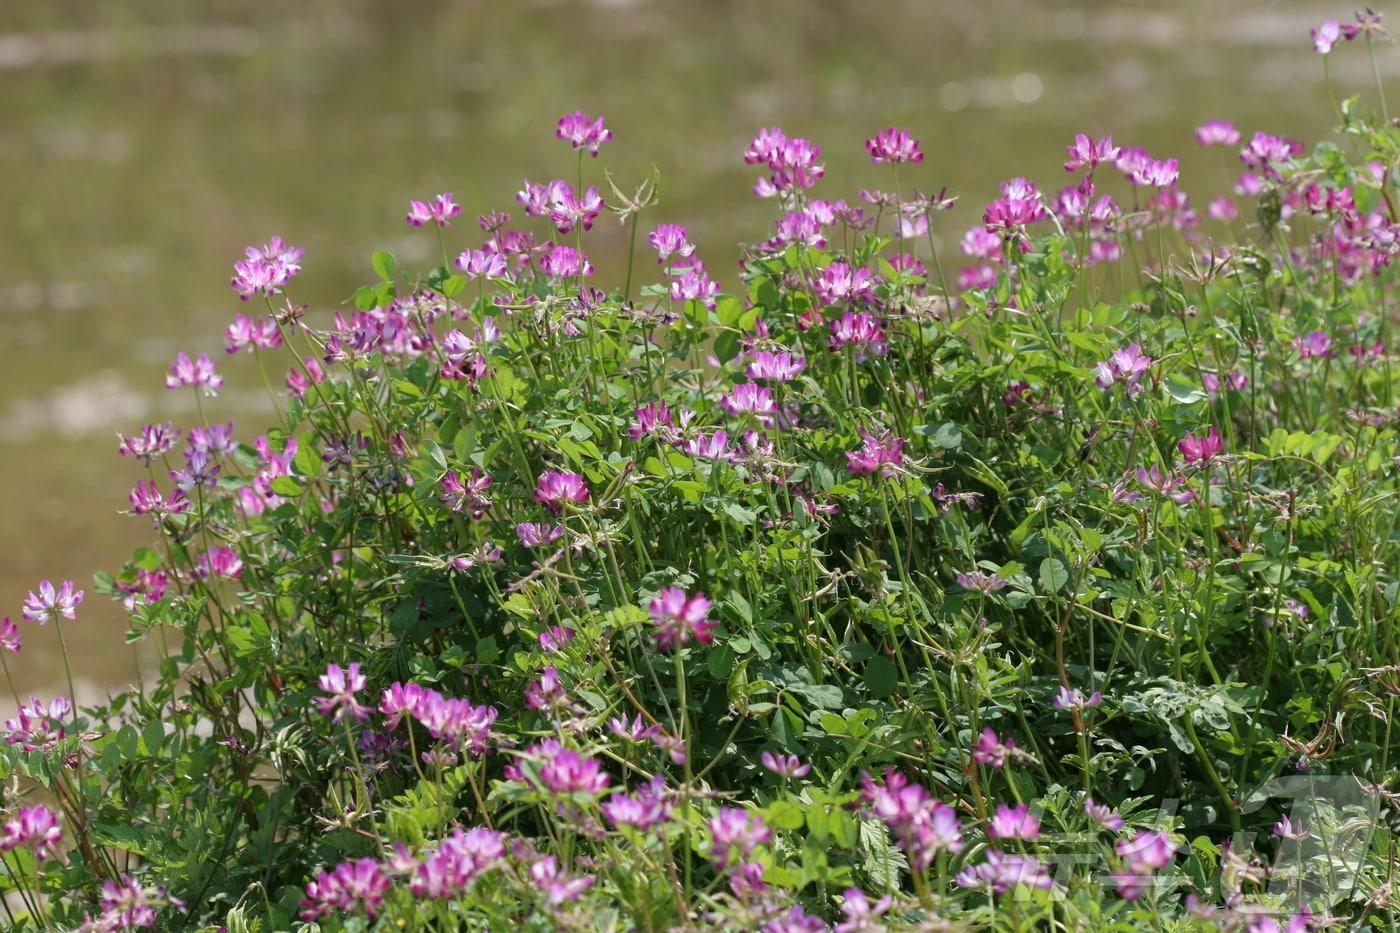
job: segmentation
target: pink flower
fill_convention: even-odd
[[[763,767],[775,774],[788,779],[794,779],[803,777],[811,771],[811,765],[802,763],[796,755],[776,754],[770,751],[763,751],[760,757]]]
[[[596,186],[591,186],[580,196],[576,196],[571,186],[557,181],[552,188],[549,209],[550,220],[560,234],[571,233],[577,226],[586,231],[590,230],[604,204]]]
[[[204,579],[215,576],[230,579],[239,579],[243,566],[237,551],[228,546],[217,546],[202,554],[196,564],[194,572],[197,577]]]
[[[613,794],[602,806],[603,813],[614,826],[628,825],[642,831],[670,820],[672,813],[663,779],[659,775],[629,795]]]
[[[1185,462],[1189,464],[1196,463],[1206,464],[1223,450],[1223,443],[1218,430],[1212,425],[1206,435],[1199,438],[1189,435],[1178,443],[1178,448]]]
[[[603,792],[609,785],[610,779],[596,759],[582,755],[567,749],[558,749],[540,767],[539,776],[546,789],[557,795],[570,795],[580,793],[593,795]]]
[[[351,663],[344,669],[332,662],[318,679],[318,687],[329,696],[315,698],[318,709],[323,716],[331,716],[336,723],[342,722],[347,715],[359,721],[367,720],[369,710],[357,701],[356,693],[365,687],[366,679],[361,673],[359,663]]]
[[[66,737],[64,720],[72,712],[72,706],[65,697],[55,697],[46,705],[43,701],[31,696],[29,704],[23,704],[17,709],[15,717],[6,721],[4,725],[7,734],[5,740],[7,744],[20,746],[25,752],[50,750]]]
[[[665,402],[653,402],[635,409],[636,421],[629,429],[629,438],[635,442],[645,437],[658,436],[668,439],[674,431],[671,411]]]
[[[740,862],[746,860],[757,846],[767,842],[771,839],[771,833],[758,814],[731,807],[721,807],[717,815],[708,822],[711,838],[711,854],[717,868],[722,869],[728,865],[735,854]]]
[[[572,876],[559,869],[556,857],[551,855],[540,858],[532,863],[530,869],[531,879],[544,894],[548,905],[557,906],[578,900],[586,890],[596,882],[593,875]]]
[[[588,149],[590,156],[597,158],[599,146],[612,138],[612,133],[604,126],[604,117],[593,118],[586,115],[581,111],[559,117],[556,130],[556,138],[570,143],[574,150]]]
[[[305,372],[300,368],[294,368],[289,371],[285,383],[292,396],[299,398],[304,396],[312,384],[318,384],[325,381],[325,374],[319,362],[313,357],[309,357],[304,360]]]
[[[300,903],[302,910],[299,918],[309,922],[330,915],[334,912],[351,913],[362,912],[371,918],[375,916],[385,896],[392,888],[391,879],[385,875],[377,862],[371,858],[343,861],[332,870],[323,872],[306,886],[306,893]]]
[[[1234,220],[1238,215],[1238,206],[1234,200],[1225,196],[1214,198],[1209,204],[1207,210],[1208,216],[1218,221],[1227,222]]]
[[[0,618],[0,649],[14,653],[20,653],[22,641],[18,626],[8,617]]]
[[[984,863],[964,869],[956,877],[957,885],[964,887],[988,887],[996,896],[1003,896],[1018,886],[1023,885],[1044,889],[1052,887],[1053,881],[1036,860],[1030,857],[1003,853],[998,850],[989,849]]]
[[[230,284],[243,301],[247,301],[254,295],[269,296],[280,292],[287,283],[300,272],[303,250],[298,247],[290,247],[279,237],[275,236],[264,246],[250,246],[245,249],[245,259],[234,264],[235,275]]]
[[[660,224],[648,237],[648,243],[658,252],[658,262],[663,263],[673,256],[680,258],[689,258],[693,253],[696,247],[688,241],[688,232],[685,227],[673,224]]]
[[[708,646],[713,643],[712,629],[718,624],[706,616],[713,603],[700,593],[688,596],[679,586],[662,589],[657,597],[650,602],[649,610],[656,627],[653,637],[659,649],[663,651],[672,651],[687,644],[692,639],[702,646]]]
[[[1188,489],[1185,478],[1169,473],[1164,473],[1158,466],[1154,465],[1149,468],[1137,467],[1136,476],[1139,483],[1149,489],[1180,504],[1184,504],[1193,500],[1196,496]]]
[[[8,852],[20,847],[32,849],[40,860],[54,857],[62,834],[57,815],[43,804],[31,807],[20,807],[14,819],[7,821],[0,828],[0,851]]]
[[[565,530],[562,524],[549,525],[542,523],[518,523],[515,527],[517,537],[523,546],[527,548],[532,548],[551,543],[562,537]]]
[[[681,449],[686,453],[696,458],[720,461],[732,461],[736,459],[735,453],[729,443],[729,436],[727,431],[719,430],[708,436],[703,434],[685,440],[680,443]]]
[[[956,853],[964,847],[960,826],[954,809],[932,797],[923,786],[910,782],[902,773],[891,770],[886,775],[884,784],[876,784],[868,774],[862,775],[863,799],[871,814],[887,825],[896,843],[908,856],[912,865],[919,869],[927,868],[939,852],[947,851]]]
[[[416,718],[418,709],[430,692],[416,683],[403,683],[395,682],[383,691],[378,711],[385,717],[385,726],[390,729],[395,728],[408,717]]]
[[[1195,129],[1195,137],[1199,145],[1204,146],[1220,145],[1233,146],[1239,143],[1240,137],[1239,131],[1231,121],[1216,119],[1211,119]]]
[[[869,355],[883,355],[887,350],[883,325],[879,319],[866,312],[847,311],[838,319],[831,320],[828,325],[830,336],[828,342],[829,348],[834,352],[848,346],[852,347],[858,361],[863,361]]]
[[[49,580],[42,580],[39,585],[37,594],[31,590],[23,604],[22,615],[26,620],[37,622],[42,625],[61,617],[72,621],[76,620],[76,608],[83,600],[85,594],[83,590],[75,590],[73,581],[65,579],[57,590]]]
[[[1130,395],[1143,391],[1140,381],[1152,364],[1151,358],[1142,354],[1136,342],[1114,352],[1107,361],[1099,363],[1096,369],[1096,383],[1102,388],[1107,389],[1117,382],[1123,383]]]
[[[145,425],[139,435],[127,436],[119,435],[120,441],[118,452],[123,456],[139,459],[149,466],[154,459],[171,450],[181,437],[181,432],[175,429],[170,421],[160,425]]]
[[[1010,585],[1009,581],[996,574],[988,574],[982,571],[971,571],[955,573],[955,579],[959,586],[971,592],[976,592],[985,594],[998,591]]]
[[[1109,806],[1095,803],[1092,798],[1086,797],[1084,804],[1085,813],[1097,824],[1111,831],[1116,831],[1122,828],[1124,824],[1124,819]]]
[[[1319,26],[1310,29],[1309,34],[1312,40],[1316,52],[1323,55],[1329,54],[1335,45],[1342,37],[1342,27],[1337,21],[1328,19]]]
[[[1087,165],[1091,170],[1101,163],[1114,163],[1120,154],[1120,148],[1114,145],[1111,136],[1101,137],[1096,141],[1086,134],[1076,134],[1074,143],[1066,148],[1069,158],[1064,165],[1066,172],[1074,172]]]
[[[561,681],[558,668],[549,665],[542,670],[539,678],[528,685],[524,695],[524,704],[527,709],[550,711],[566,710],[572,708],[573,702],[569,697]]]
[[[504,256],[495,251],[466,249],[458,255],[454,263],[457,269],[465,274],[469,281],[475,281],[480,278],[494,279],[507,277],[508,273],[507,263]]]
[[[771,416],[776,409],[772,389],[760,386],[754,383],[746,383],[734,387],[729,394],[721,399],[720,404],[730,415],[737,415],[746,413],[755,415],[764,421],[771,420]]]
[[[214,396],[223,383],[222,377],[217,374],[214,364],[207,354],[201,354],[192,362],[185,353],[180,353],[170,367],[170,372],[165,379],[168,390],[188,386],[198,386],[206,396]]]
[[[445,473],[441,481],[443,492],[439,500],[455,512],[469,511],[474,520],[480,520],[487,510],[491,508],[492,502],[486,491],[492,486],[492,478],[474,467],[464,483],[455,470],[450,470]]]
[[[573,473],[558,471],[546,471],[538,477],[534,495],[535,501],[542,503],[557,515],[561,511],[565,502],[584,503],[589,499],[589,493],[583,477]]]
[[[225,345],[227,354],[236,354],[239,350],[249,347],[265,349],[274,349],[282,345],[282,337],[275,319],[271,317],[261,318],[253,318],[239,313],[225,331]]]
[[[891,477],[903,463],[902,447],[906,440],[887,434],[874,435],[861,429],[863,443],[859,450],[846,452],[850,472],[857,474],[871,474],[878,471],[884,477]]]
[[[716,303],[715,299],[719,292],[718,284],[710,279],[703,267],[697,263],[683,272],[671,282],[670,289],[671,298],[675,301],[699,301],[708,308],[713,309]]]
[[[791,382],[805,369],[805,357],[797,356],[787,352],[755,351],[747,370],[749,378],[764,379],[782,383]]]
[[[984,728],[972,750],[972,758],[974,762],[999,770],[1005,768],[1016,754],[1016,743],[1009,738],[1003,740],[990,728]]]
[[[845,919],[834,927],[834,933],[883,933],[887,928],[879,918],[889,910],[893,902],[892,896],[888,894],[872,905],[865,893],[858,888],[851,888],[844,892],[841,907]]]
[[[540,268],[548,276],[555,278],[569,278],[593,275],[594,269],[587,256],[570,246],[558,245],[551,248],[540,261]]]
[[[460,214],[462,208],[454,201],[451,191],[434,196],[430,202],[415,200],[410,201],[410,211],[405,217],[406,222],[413,227],[421,227],[431,222],[441,228],[449,226],[450,219]]]
[[[1102,702],[1102,695],[1100,691],[1095,691],[1086,698],[1079,690],[1061,685],[1051,703],[1054,708],[1062,710],[1081,710],[1099,706]]]
[[[1330,355],[1332,340],[1324,331],[1314,331],[1294,339],[1292,346],[1298,351],[1300,359],[1324,358]]]
[[[812,213],[805,211],[792,211],[776,222],[777,234],[773,239],[774,246],[781,248],[793,244],[800,244],[820,249],[826,246],[826,240],[822,231],[822,226]]]
[[[847,302],[866,302],[875,300],[871,272],[864,268],[853,269],[844,262],[833,262],[821,270],[817,275],[816,288],[818,296],[824,305],[831,305]]]
[[[1162,188],[1170,187],[1176,184],[1179,178],[1178,160],[1174,159],[1160,160],[1146,159],[1134,168],[1129,177],[1132,183],[1138,185]]]
[[[914,139],[906,130],[894,127],[889,127],[878,132],[864,143],[875,165],[885,162],[895,164],[907,162],[918,163],[924,161],[924,155],[920,149],[918,140]]]

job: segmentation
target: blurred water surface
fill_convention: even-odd
[[[572,155],[551,136],[556,116],[575,109],[604,114],[616,137],[590,171],[609,167],[624,189],[658,166],[663,202],[649,220],[686,223],[720,284],[732,284],[737,242],[764,237],[772,206],[749,196],[755,174],[739,157],[757,127],[776,125],[820,143],[829,173],[818,191],[834,199],[889,180],[868,164],[862,140],[890,123],[911,128],[928,156],[906,183],[961,194],[944,235],[961,233],[1002,178],[1026,174],[1052,189],[1062,184],[1063,147],[1076,131],[1111,132],[1118,141],[1181,157],[1187,191],[1218,193],[1229,158],[1196,150],[1189,133],[1205,117],[1315,140],[1331,123],[1321,69],[1306,40],[1307,27],[1350,10],[1316,3],[1003,0],[596,0],[587,3],[394,0],[75,1],[0,4],[0,542],[0,613],[17,616],[24,593],[42,577],[90,582],[94,569],[112,569],[151,532],[145,521],[118,515],[140,468],[115,456],[115,434],[156,418],[195,419],[188,393],[166,396],[162,373],[177,350],[221,352],[221,328],[241,306],[226,284],[242,246],[278,233],[307,249],[297,295],[324,314],[368,275],[368,253],[387,245],[405,262],[428,261],[436,239],[401,222],[407,199],[452,189],[466,213],[450,231],[454,251],[480,240],[470,217],[491,208],[510,209],[521,180],[571,175]],[[91,595],[67,631],[82,694],[131,681],[142,659],[124,645],[121,608]],[[26,651],[9,664],[22,691],[56,689],[63,676],[54,632],[25,624]],[[242,359],[225,367],[228,386],[210,413],[237,418],[245,441],[264,423],[257,369]],[[604,280],[624,260],[622,231],[605,215],[588,244]],[[1371,77],[1362,55],[1341,56],[1332,72],[1338,85],[1361,90]],[[1381,63],[1391,78],[1398,62],[1392,46]]]

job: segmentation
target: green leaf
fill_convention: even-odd
[[[895,663],[888,657],[881,655],[872,658],[867,664],[864,673],[864,680],[871,697],[878,699],[886,698],[893,693],[898,681],[898,672]]]
[[[374,271],[383,281],[393,281],[396,273],[396,260],[392,253],[382,250],[372,253],[371,264]]]
[[[1042,561],[1039,571],[1039,578],[1041,589],[1048,593],[1061,591],[1068,582],[1069,574],[1064,565],[1058,558],[1050,557]]]

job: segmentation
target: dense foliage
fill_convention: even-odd
[[[5,727],[4,910],[23,929],[838,929],[1302,929],[1338,923],[1390,929],[1395,917],[1397,632],[1397,386],[1388,331],[1397,289],[1399,134],[1380,97],[1339,102],[1340,141],[1314,147],[1209,121],[1197,141],[1241,153],[1245,175],[1200,218],[1177,186],[1177,162],[1081,135],[1069,149],[1069,186],[1052,197],[1015,178],[960,240],[943,220],[955,199],[917,191],[919,142],[893,128],[867,142],[881,189],[844,201],[819,200],[820,148],[769,129],[746,152],[779,216],[770,238],[749,247],[732,289],[712,281],[684,227],[654,223],[655,180],[631,192],[586,186],[609,130],[579,113],[561,119],[557,134],[578,152],[572,180],[523,187],[523,224],[496,212],[480,217],[483,244],[464,250],[452,195],[414,203],[406,219],[441,244],[442,266],[410,270],[378,251],[367,283],[332,318],[297,302],[301,251],[275,239],[237,263],[233,288],[254,309],[228,327],[227,352],[251,351],[261,372],[291,366],[275,426],[249,443],[230,424],[150,425],[122,441],[122,453],[145,467],[129,508],[159,539],[94,588],[130,610],[130,636],[160,645],[159,673],[97,709],[34,698]],[[623,281],[601,289],[583,249],[589,228],[613,213],[636,245]],[[84,592],[44,582],[23,608],[34,624],[72,624]],[[1316,30],[1323,55],[1384,39],[1377,16]],[[202,397],[221,385],[212,359],[180,355],[166,384]],[[6,620],[0,642],[18,652],[19,628]],[[968,258],[956,269],[936,234]]]

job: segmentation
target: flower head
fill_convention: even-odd
[[[992,839],[1014,839],[1033,840],[1039,837],[1039,821],[1029,810],[1026,804],[1010,807],[1003,804],[998,806],[987,828],[987,836]]]
[[[1074,143],[1067,148],[1068,158],[1064,165],[1066,172],[1074,172],[1086,166],[1091,169],[1096,168],[1101,163],[1115,163],[1121,151],[1120,148],[1114,145],[1111,136],[1104,136],[1095,140],[1086,134],[1076,134]]]
[[[547,471],[538,477],[534,497],[536,501],[544,504],[553,512],[557,513],[561,511],[565,502],[583,503],[588,500],[589,493],[583,477],[573,473],[558,471]]]
[[[763,767],[773,773],[788,779],[794,779],[803,777],[811,771],[811,765],[802,763],[797,756],[780,753],[776,754],[770,751],[763,751],[760,757]]]
[[[1192,435],[1188,435],[1178,443],[1178,448],[1185,462],[1189,464],[1197,463],[1202,464],[1208,463],[1223,450],[1223,441],[1216,427],[1212,425],[1206,435],[1198,438]]]
[[[76,608],[83,600],[85,594],[83,590],[74,590],[74,581],[66,580],[57,588],[48,580],[42,580],[39,585],[37,593],[30,591],[23,605],[22,616],[27,620],[37,622],[42,625],[61,617],[72,621],[76,619]]]
[[[612,132],[605,127],[603,115],[595,118],[585,115],[581,110],[560,117],[557,124],[556,138],[570,143],[574,150],[587,149],[592,157],[597,158],[599,146],[612,138]]]
[[[331,716],[335,722],[340,723],[348,716],[360,721],[367,719],[369,710],[358,702],[355,694],[364,688],[367,679],[361,674],[359,663],[351,663],[344,669],[332,662],[318,679],[318,687],[329,696],[315,698],[318,709],[323,716]]]
[[[430,201],[411,200],[409,212],[405,216],[406,223],[414,227],[421,227],[431,222],[440,227],[448,227],[451,219],[461,213],[461,207],[454,201],[451,191],[435,195]]]
[[[13,818],[0,826],[0,851],[8,852],[17,848],[32,849],[40,860],[54,857],[62,834],[58,816],[46,806],[41,804],[31,807],[20,807]]]
[[[656,626],[653,636],[658,648],[663,651],[673,651],[693,640],[704,647],[713,643],[712,629],[718,624],[706,616],[713,603],[701,593],[689,595],[679,587],[664,588],[650,604],[649,611]]]
[[[880,164],[884,162],[895,164],[907,162],[918,163],[923,161],[924,155],[920,149],[918,140],[912,137],[907,130],[894,127],[889,127],[878,132],[871,138],[866,140],[865,147],[871,156],[873,164]]]
[[[197,386],[206,396],[214,396],[223,383],[222,377],[217,373],[214,363],[207,354],[201,354],[193,361],[184,353],[180,353],[171,365],[169,373],[166,378],[166,388],[171,389],[189,386]]]

